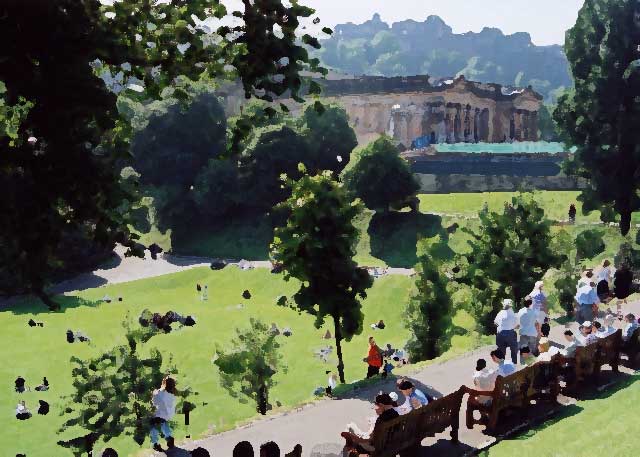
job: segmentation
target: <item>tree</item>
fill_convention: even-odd
[[[363,200],[367,207],[373,210],[387,212],[391,206],[400,208],[409,204],[413,204],[420,186],[413,175],[407,162],[400,157],[397,149],[388,137],[382,136],[360,152],[353,167],[348,168],[343,175],[343,180],[352,193]]]
[[[239,185],[238,169],[235,163],[228,159],[211,159],[208,164],[199,174],[194,185],[193,195],[193,199],[199,212],[207,222],[211,223],[220,222],[227,215],[232,214],[233,210],[243,201]]]
[[[3,47],[0,59],[0,76],[3,98],[0,143],[0,213],[4,217],[0,229],[0,265],[11,265],[13,277],[27,289],[35,292],[51,307],[56,307],[44,290],[61,261],[57,249],[65,232],[89,227],[89,239],[101,246],[119,241],[128,247],[128,255],[142,255],[143,248],[128,231],[128,213],[138,197],[131,186],[125,187],[119,171],[129,162],[128,145],[132,131],[130,124],[118,115],[116,93],[126,90],[144,99],[155,99],[181,75],[193,80],[203,77],[239,77],[246,96],[271,100],[289,90],[297,101],[303,82],[300,72],[305,69],[326,74],[307,53],[307,46],[319,48],[318,40],[307,34],[296,37],[300,19],[312,16],[313,10],[293,2],[287,7],[279,0],[242,3],[243,10],[233,14],[240,20],[237,26],[222,26],[213,31],[201,21],[208,16],[222,18],[229,15],[225,7],[214,0],[176,0],[169,2],[151,2],[147,0],[124,0],[107,4],[94,0],[60,0],[42,1],[8,0],[0,3],[0,40],[11,45]],[[176,97],[187,96],[184,91],[177,87]]]
[[[556,291],[556,297],[559,303],[565,311],[567,318],[572,319],[574,312],[574,306],[576,289],[576,285],[580,277],[580,270],[572,263],[570,259],[567,259],[560,268],[559,274],[554,283]]]
[[[640,209],[640,131],[637,127],[640,121],[640,72],[638,66],[639,53],[637,47],[640,42],[640,5],[634,0],[586,0],[579,13],[576,24],[567,32],[565,50],[571,66],[576,89],[561,96],[553,117],[562,130],[565,142],[577,148],[574,159],[574,167],[577,175],[590,180],[590,186],[581,193],[584,211],[598,210],[603,205],[612,204],[620,217],[620,231],[625,236],[630,228],[631,214]]]
[[[552,114],[556,107],[552,105],[542,104],[538,114],[539,118],[538,119],[539,137],[542,141],[555,142],[559,140],[559,136],[557,132],[557,127],[552,117]]]
[[[566,256],[552,249],[551,222],[544,216],[544,211],[531,195],[521,194],[512,198],[511,204],[506,203],[502,213],[483,211],[479,212],[480,226],[477,232],[467,228],[462,229],[471,236],[469,243],[472,252],[464,255],[467,259],[466,282],[473,287],[486,303],[491,303],[492,309],[482,320],[481,324],[487,333],[494,333],[493,319],[499,310],[502,299],[511,298],[519,306],[523,299],[532,289],[536,281],[542,278],[547,269],[560,266]]]
[[[576,251],[576,263],[583,259],[592,259],[605,250],[606,246],[603,237],[603,232],[598,230],[592,229],[594,230],[586,230],[578,234],[575,239]]]
[[[341,183],[333,180],[331,172],[327,171],[315,176],[304,175],[297,182],[287,178],[286,183],[292,194],[280,205],[288,211],[287,223],[275,228],[271,252],[273,261],[283,266],[284,279],[297,278],[302,283],[294,298],[296,308],[315,316],[315,326],[320,329],[326,317],[333,318],[340,381],[345,383],[341,342],[361,333],[363,318],[360,300],[366,298],[366,290],[374,283],[366,269],[359,268],[353,259],[359,235],[358,229],[354,225],[354,220],[364,211],[361,202],[353,202]]]
[[[406,348],[412,361],[430,360],[440,355],[447,349],[449,342],[447,335],[451,326],[452,300],[447,288],[448,280],[441,270],[442,266],[437,251],[447,244],[439,236],[437,241],[429,240],[426,254],[420,255],[414,294],[409,302],[405,316],[405,325],[412,332]]]
[[[344,108],[334,105],[325,106],[320,111],[315,104],[306,108],[299,121],[303,134],[309,145],[310,157],[304,162],[310,172],[319,172],[323,170],[329,170],[340,173],[349,162],[351,153],[357,145],[356,134],[349,124],[349,120]]]
[[[214,363],[220,369],[221,385],[234,397],[238,397],[238,392],[256,402],[257,411],[264,416],[272,407],[269,401],[269,391],[275,384],[273,377],[280,371],[286,372],[286,368],[282,364],[282,357],[279,351],[280,347],[275,333],[270,331],[269,327],[261,321],[250,318],[250,328],[244,330],[236,329],[237,336],[232,345],[233,351],[226,352],[219,348],[216,349],[216,358]],[[241,403],[247,400],[240,399]]]
[[[124,323],[127,344],[118,346],[96,357],[86,360],[72,357],[73,392],[68,398],[63,414],[67,418],[59,433],[82,433],[77,438],[58,441],[59,445],[72,448],[76,456],[92,450],[86,448],[88,443],[91,447],[97,439],[107,442],[123,434],[131,437],[137,444],[142,445],[150,427],[149,421],[153,413],[151,401],[153,390],[159,388],[166,373],[179,374],[169,359],[169,367],[163,367],[163,355],[156,349],[143,348],[143,343],[150,338],[144,332],[131,329],[128,323]],[[185,400],[192,394],[190,387],[179,386],[179,396],[183,403],[177,410],[193,410],[195,406]]]
[[[290,192],[282,184],[280,177],[284,174],[294,179],[299,178],[301,174],[298,169],[298,164],[305,161],[308,157],[308,144],[298,131],[286,125],[282,124],[264,128],[256,134],[254,139],[245,150],[241,158],[240,177],[242,186],[248,198],[244,198],[247,203],[262,211],[270,210],[273,206],[285,199]]]

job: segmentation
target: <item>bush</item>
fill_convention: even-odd
[[[577,235],[575,242],[577,251],[577,260],[586,259],[591,259],[604,252],[606,247],[603,238],[603,232],[593,229],[595,230],[587,230]]]

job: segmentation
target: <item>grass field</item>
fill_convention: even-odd
[[[576,457],[605,455],[609,457],[633,457],[639,455],[640,443],[637,426],[640,416],[637,406],[640,402],[640,377],[635,375],[614,390],[605,392],[593,399],[579,402],[566,408],[560,416],[513,439],[505,440],[480,455],[484,457],[509,457],[515,455],[522,457]]]
[[[3,331],[0,341],[0,360],[5,361],[0,368],[0,408],[6,418],[0,431],[3,455],[14,455],[20,451],[31,457],[48,457],[70,455],[68,450],[54,446],[45,447],[42,443],[54,443],[60,439],[56,432],[62,421],[60,396],[70,393],[71,379],[70,356],[87,358],[124,341],[120,324],[128,311],[135,319],[144,308],[163,313],[171,309],[196,316],[197,325],[152,338],[148,345],[159,348],[164,355],[171,353],[181,373],[178,379],[181,384],[187,383],[200,393],[191,422],[191,435],[232,428],[236,424],[256,415],[254,404],[240,404],[219,386],[219,376],[211,361],[215,343],[227,344],[234,335],[234,328],[248,325],[249,317],[258,317],[268,323],[275,322],[280,328],[290,326],[294,336],[282,339],[284,360],[290,368],[289,374],[277,374],[278,383],[271,395],[272,403],[278,402],[285,408],[311,400],[313,389],[326,383],[325,370],[337,366],[335,356],[326,364],[313,355],[314,350],[335,342],[321,339],[327,328],[314,329],[312,317],[274,304],[280,295],[289,295],[297,289],[294,281],[288,283],[264,270],[241,271],[233,266],[219,272],[201,268],[166,276],[92,289],[63,298],[63,312],[45,314],[40,303],[24,302],[0,313]],[[395,275],[377,280],[364,303],[365,327],[363,333],[344,345],[347,382],[363,379],[366,369],[361,359],[366,355],[370,323],[384,318],[387,328],[376,333],[380,344],[404,345],[408,335],[400,320],[411,289],[412,279]],[[46,416],[37,415],[24,422],[11,418],[19,399],[24,399],[35,414],[39,398],[51,403],[51,412]],[[20,395],[12,391],[13,380],[21,374],[33,388],[46,375],[52,388],[45,393],[31,392]],[[450,356],[473,348],[480,340],[463,330],[453,340]],[[85,343],[67,344],[64,333],[69,328],[87,333],[92,339],[91,347]],[[113,444],[124,456],[133,454],[136,446],[128,439],[118,439]],[[208,286],[210,291],[208,303],[199,301],[195,289],[196,282]],[[464,312],[455,318],[456,326],[472,328],[474,323]],[[100,299],[106,293],[112,297],[123,296],[123,302],[101,303]],[[46,324],[43,328],[27,326],[27,322],[31,317]],[[246,288],[252,292],[251,300],[244,300],[241,295]],[[183,437],[186,430],[178,429],[177,438]],[[245,308],[236,308],[242,302]]]
[[[65,297],[63,311],[59,313],[43,313],[44,307],[36,302],[20,303],[1,312],[0,360],[6,361],[0,368],[0,407],[7,419],[0,431],[0,441],[7,456],[22,452],[31,457],[66,456],[70,452],[56,446],[44,447],[41,443],[54,443],[60,439],[56,432],[62,422],[60,397],[69,393],[71,384],[69,357],[87,358],[123,342],[121,323],[128,311],[134,320],[145,307],[163,313],[171,309],[197,317],[197,326],[153,338],[149,344],[173,355],[180,372],[179,383],[188,384],[200,393],[190,429],[192,436],[228,429],[256,415],[254,404],[240,404],[220,387],[217,371],[211,362],[215,344],[227,345],[238,327],[247,326],[250,316],[293,328],[293,337],[282,339],[284,360],[290,368],[289,374],[277,374],[278,383],[271,395],[272,403],[288,408],[310,400],[314,389],[326,382],[325,370],[336,366],[335,358],[326,364],[313,356],[313,351],[333,342],[321,339],[327,327],[315,330],[312,317],[274,305],[279,295],[291,295],[296,289],[296,282],[287,283],[265,270],[242,271],[231,266],[219,272],[203,268],[166,276],[88,290]],[[487,200],[492,209],[500,209],[512,194],[481,194],[421,196],[421,215],[405,212],[383,216],[367,212],[356,222],[361,231],[356,260],[362,265],[413,267],[417,258],[416,240],[440,233],[454,222],[474,229],[478,220],[471,219]],[[365,331],[344,346],[347,383],[364,377],[362,358],[367,349],[368,324],[383,318],[388,326],[378,337],[379,344],[403,345],[409,335],[400,320],[414,281],[408,277],[394,276],[377,280],[364,303]],[[256,259],[267,258],[270,227],[264,223],[238,223],[222,233],[197,232],[173,249],[181,254]],[[487,342],[472,331],[475,323],[466,312],[458,310],[454,320],[455,330],[450,351],[442,357],[448,358]],[[576,192],[544,192],[537,195],[552,219],[562,219],[570,202],[575,200]],[[25,423],[12,418],[15,406],[22,397],[34,412],[39,398],[53,405],[48,416],[36,415]],[[19,396],[12,391],[13,380],[21,374],[33,388],[46,375],[52,386],[50,391],[37,395],[35,391]],[[607,250],[596,261],[617,251],[622,238],[616,228],[600,227],[606,234]],[[64,334],[68,328],[85,331],[92,339],[92,345],[66,343]],[[171,247],[170,233],[161,234],[153,228],[142,242],[157,242],[167,249]],[[468,235],[459,230],[449,236],[449,245],[458,252],[464,252]],[[112,443],[124,456],[134,454],[136,447],[131,440],[123,438]],[[198,301],[195,283],[209,285],[209,302]],[[99,303],[105,292],[112,297],[123,296],[124,302]],[[44,328],[27,327],[30,317],[46,323]],[[554,231],[566,229],[573,235],[587,227],[574,226],[565,228],[554,227]],[[241,295],[246,288],[252,292],[251,300],[244,300]],[[185,430],[178,428],[177,439],[184,437]]]

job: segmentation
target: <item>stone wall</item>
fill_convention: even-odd
[[[476,192],[514,191],[523,190],[577,190],[585,187],[585,183],[579,179],[562,176],[530,177],[517,177],[505,175],[468,175],[452,174],[448,175],[416,174],[421,186],[421,193],[443,193]]]

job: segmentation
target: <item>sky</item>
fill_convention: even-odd
[[[518,32],[528,32],[532,37],[532,41],[537,45],[563,44],[565,31],[574,24],[584,0],[298,0],[302,4],[314,8],[323,25],[331,27],[346,22],[361,23],[371,18],[375,12],[380,14],[383,21],[390,23],[408,19],[423,21],[430,15],[439,15],[457,34],[470,31],[479,32],[484,27],[499,27],[506,35]],[[234,4],[239,0],[222,0],[226,4]]]

